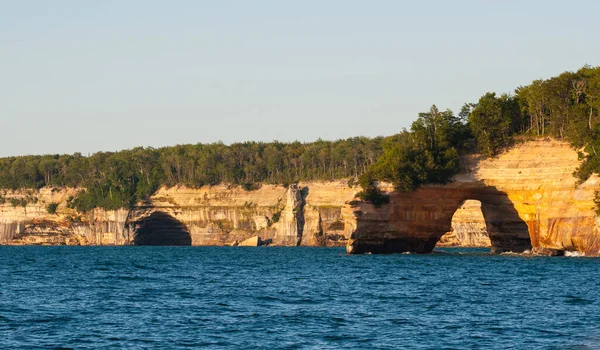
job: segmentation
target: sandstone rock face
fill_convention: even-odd
[[[467,200],[457,209],[452,218],[451,225],[452,229],[441,237],[436,246],[443,247],[491,247],[491,242],[487,230],[487,226],[481,208],[481,202],[474,200]]]
[[[262,242],[260,237],[256,236],[252,236],[254,237],[249,238],[238,244],[238,246],[245,247],[255,247],[260,246]]]
[[[0,190],[0,244],[130,245],[145,240],[143,227],[157,227],[180,237],[168,244],[227,245],[257,236],[269,244],[291,246],[299,245],[316,246],[347,245],[348,253],[430,252],[443,235],[452,229],[452,217],[465,200],[481,201],[481,211],[492,248],[496,252],[522,252],[530,249],[534,252],[562,251],[593,255],[600,254],[600,221],[594,211],[595,191],[600,190],[600,181],[596,176],[579,185],[572,174],[579,164],[577,153],[564,142],[540,140],[519,144],[492,160],[470,155],[462,161],[463,171],[450,184],[424,187],[412,193],[395,193],[391,187],[383,188],[390,192],[390,203],[379,208],[354,199],[359,189],[348,187],[347,181],[300,183],[296,186],[263,185],[259,189],[247,191],[240,187],[223,185],[193,189],[184,187],[162,188],[147,201],[130,210],[109,211],[97,209],[87,213],[80,213],[68,207],[69,198],[75,196],[80,189]],[[455,230],[457,239],[469,245],[484,242],[483,231],[468,216]],[[56,214],[50,214],[47,209],[49,203],[58,203]],[[159,233],[156,244],[165,243]],[[470,230],[470,237],[462,236],[461,232]]]
[[[44,188],[38,191],[4,191],[5,203],[0,204],[0,244],[57,244],[102,245],[155,244],[230,245],[234,242],[240,242],[259,235],[265,243],[285,246],[308,245],[345,245],[355,226],[355,221],[349,202],[354,199],[357,188],[349,188],[346,181],[330,182],[311,182],[288,186],[263,185],[257,190],[247,191],[240,187],[223,185],[193,189],[184,187],[162,188],[146,203],[141,203],[131,210],[106,211],[99,209],[83,214],[67,207],[68,198],[77,195],[78,189],[58,189]],[[9,203],[12,198],[19,199],[29,198],[26,207],[14,207]],[[57,214],[49,214],[46,208],[49,203],[58,203]]]
[[[287,187],[263,184],[258,190],[247,191],[239,187],[223,185],[193,189],[183,187],[158,190],[147,205],[135,208],[130,212],[128,220],[129,231],[134,233],[133,224],[157,211],[166,212],[186,225],[190,233],[193,245],[223,245],[236,241],[241,242],[253,236],[260,236],[263,241],[272,245],[291,246],[304,245],[308,246],[345,245],[352,232],[355,222],[349,202],[353,200],[358,188],[349,188],[345,181],[323,183],[319,182],[301,183]]]
[[[43,188],[39,190],[0,190],[3,201],[0,205],[0,244],[76,245],[121,245],[129,242],[125,228],[128,211],[124,210],[109,211],[97,210],[84,214],[68,208],[69,199],[75,196],[81,190],[70,188],[65,189],[49,188]],[[55,214],[49,214],[47,206],[52,203],[58,204]],[[13,200],[21,201],[26,206],[11,204]]]
[[[278,226],[272,241],[276,243],[275,244],[287,246],[296,246],[300,244],[304,228],[304,208],[305,204],[304,199],[304,195],[297,185],[291,185],[288,189],[285,196],[285,204],[282,211],[280,213],[280,220],[276,225]]]
[[[577,153],[567,143],[550,140],[537,140],[519,144],[493,159],[470,156],[463,158],[463,172],[455,177],[454,182],[446,185],[426,186],[412,193],[390,193],[390,204],[377,208],[363,202],[355,208],[357,227],[347,247],[349,253],[379,252],[386,253],[407,251],[420,252],[429,252],[444,233],[450,231],[452,216],[461,203],[469,199],[480,200],[493,251],[498,252],[548,249],[580,252],[587,255],[598,255],[600,251],[600,238],[594,206],[595,191],[600,190],[600,182],[596,176],[579,185],[573,175],[579,164]]]
[[[353,214],[354,210],[351,204],[360,190],[359,188],[349,188],[346,181],[337,181],[333,182],[324,182],[300,183],[300,187],[304,188],[305,194],[304,219],[305,221],[301,245],[312,246],[341,246],[346,244],[353,231],[356,229],[356,220]]]

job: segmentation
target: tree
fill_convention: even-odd
[[[491,156],[497,153],[500,149],[508,144],[509,137],[511,134],[511,123],[513,119],[514,107],[512,99],[508,96],[504,96],[497,98],[495,93],[487,93],[479,99],[476,107],[474,108],[469,117],[469,123],[472,131],[477,141],[478,146],[481,152],[487,156]]]
[[[545,134],[546,114],[546,98],[543,91],[544,83],[542,80],[535,80],[530,85],[523,87],[516,88],[516,93],[519,98],[522,112],[527,114],[529,117],[530,125],[527,131],[535,134],[539,136]]]
[[[57,213],[57,209],[59,204],[54,202],[50,203],[49,203],[46,208],[48,213],[52,215]]]
[[[412,124],[410,132],[405,131],[389,139],[384,145],[384,150],[382,155],[365,173],[359,180],[364,189],[364,198],[377,197],[377,194],[372,184],[374,179],[392,182],[397,190],[406,191],[411,191],[423,184],[448,182],[459,169],[459,154],[456,146],[463,143],[464,131],[466,126],[448,110],[441,112],[434,104],[428,112],[420,113],[416,121]]]

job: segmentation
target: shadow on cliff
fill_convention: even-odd
[[[378,208],[371,207],[357,214],[357,227],[346,250],[351,254],[372,253],[401,253],[405,252],[430,253],[443,235],[451,230],[452,218],[454,214],[465,200],[479,200],[490,238],[493,252],[522,252],[531,248],[531,241],[527,224],[520,217],[513,204],[505,193],[492,186],[486,186],[481,183],[452,183],[444,186],[439,185],[422,187],[413,192],[395,192],[390,195],[390,203]]]
[[[133,225],[134,234],[133,241],[133,245],[173,246],[191,245],[191,237],[186,225],[165,212],[156,211],[148,216],[137,221]]]
[[[514,205],[506,193],[500,191],[495,187],[490,186],[484,188],[476,193],[475,199],[481,201],[481,210],[485,220],[492,247],[492,252],[496,253],[509,252],[521,253],[526,250],[530,250],[532,246],[530,234],[528,225],[520,216]]]

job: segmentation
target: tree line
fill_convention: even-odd
[[[299,181],[322,180],[357,177],[380,157],[384,138],[355,137],[336,141],[319,140],[311,143],[253,142],[236,143],[229,145],[221,143],[171,146],[156,149],[142,147],[116,152],[99,152],[87,157],[80,154],[9,157],[0,159],[0,188],[18,189],[23,188],[35,189],[46,186],[65,187],[82,187],[86,190],[71,201],[72,206],[82,212],[97,207],[112,209],[129,207],[142,200],[146,199],[161,186],[184,185],[194,187],[224,183],[239,185],[250,190],[262,183],[289,184]]]
[[[575,72],[565,72],[555,77],[537,80],[528,85],[518,87],[510,94],[485,93],[478,101],[464,104],[457,116],[450,110],[440,110],[434,105],[427,111],[419,114],[409,129],[392,136],[371,138],[358,137],[334,141],[319,140],[311,143],[248,142],[225,145],[221,143],[171,146],[156,149],[142,147],[116,152],[99,152],[87,157],[80,154],[33,156],[0,158],[0,188],[39,188],[45,186],[65,186],[86,188],[70,204],[82,212],[97,207],[112,209],[127,207],[147,198],[161,186],[185,185],[193,187],[223,183],[238,185],[250,190],[263,183],[288,184],[300,181],[357,178],[364,191],[359,196],[378,205],[386,201],[386,197],[377,190],[377,181],[391,181],[398,191],[409,191],[428,183],[447,183],[459,170],[459,156],[464,153],[477,151],[487,156],[494,156],[510,145],[516,136],[551,137],[568,141],[577,149],[585,146],[585,153],[581,153],[583,163],[576,173],[582,182],[593,173],[600,173],[600,67],[585,66]]]

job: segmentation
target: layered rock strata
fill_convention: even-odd
[[[481,210],[481,202],[474,200],[467,200],[459,207],[452,217],[451,226],[451,231],[444,234],[437,243],[435,247],[490,247],[491,244],[485,219]]]
[[[129,210],[109,211],[98,209],[83,214],[69,208],[70,199],[78,194],[79,189],[0,190],[0,244],[63,244],[96,245],[161,244],[232,245],[256,236],[265,244],[292,246],[298,245],[315,246],[346,245],[348,253],[430,252],[443,235],[452,230],[452,218],[461,204],[470,199],[481,202],[481,211],[492,248],[496,252],[521,252],[529,250],[551,254],[572,251],[587,255],[600,255],[600,223],[594,210],[595,191],[600,190],[600,180],[594,177],[579,185],[573,175],[580,162],[576,152],[565,143],[551,140],[539,140],[519,144],[494,159],[484,159],[475,155],[464,157],[462,163],[463,171],[449,184],[423,187],[411,193],[398,193],[389,188],[383,188],[390,193],[390,203],[377,208],[354,198],[359,189],[348,187],[347,181],[299,183],[288,187],[269,185],[250,191],[234,186],[223,185],[193,189],[184,187],[162,188],[147,201]],[[463,237],[455,226],[457,239],[470,245],[484,242],[483,230],[475,228],[472,217],[461,224],[472,233]],[[52,211],[48,204],[57,206]]]
[[[39,190],[0,190],[0,244],[74,245],[120,245],[129,243],[125,225],[129,210],[120,210],[108,211],[96,209],[87,213],[80,213],[68,207],[70,201],[81,190],[72,188],[43,188]],[[47,208],[52,204],[57,205],[53,212]]]
[[[480,201],[493,251],[498,252],[513,252],[558,250],[577,251],[587,255],[597,255],[600,251],[600,238],[594,206],[595,191],[600,190],[600,184],[596,176],[579,185],[573,175],[580,163],[577,153],[567,143],[550,140],[537,140],[519,144],[495,158],[484,159],[475,155],[465,157],[462,161],[463,172],[447,185],[425,186],[412,193],[390,193],[390,203],[379,208],[362,202],[356,209],[357,227],[347,247],[348,253],[430,252],[443,234],[451,230],[452,215],[464,201],[471,199]]]
[[[109,211],[97,209],[87,213],[80,213],[68,207],[69,200],[77,194],[78,189],[58,189],[44,188],[40,190],[3,191],[4,204],[0,204],[0,242],[5,244],[92,245],[231,245],[235,242],[242,242],[254,236],[260,237],[262,244],[290,246],[303,245],[314,246],[345,245],[355,226],[355,221],[350,203],[358,189],[348,187],[347,180],[323,183],[317,182],[304,183],[288,186],[263,185],[257,190],[247,191],[240,187],[223,185],[193,189],[184,187],[162,188],[147,201],[130,210]],[[47,206],[52,203],[57,204],[56,213],[50,214]],[[25,206],[11,204],[26,202]]]

